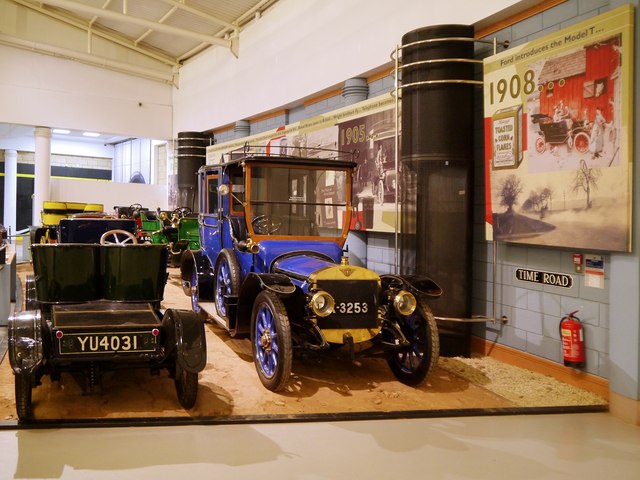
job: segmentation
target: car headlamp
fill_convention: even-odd
[[[402,289],[395,297],[393,303],[395,308],[397,312],[404,316],[412,314],[415,310],[417,303],[415,296],[411,293]]]
[[[335,301],[333,297],[327,292],[323,291],[319,291],[314,293],[311,299],[310,304],[312,310],[316,315],[321,317],[325,317],[329,315],[334,312]]]

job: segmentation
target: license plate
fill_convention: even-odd
[[[93,354],[116,353],[130,353],[153,352],[156,350],[156,341],[157,337],[150,332],[119,332],[117,333],[65,333],[59,340],[59,350],[61,355]]]
[[[320,329],[340,329],[373,328],[377,327],[378,310],[377,305],[377,297],[378,285],[376,281],[362,280],[325,280],[317,283],[320,288],[331,293],[335,301],[334,312],[327,317],[317,319]]]

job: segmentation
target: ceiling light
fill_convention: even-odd
[[[52,130],[52,132],[56,134],[62,134],[66,135],[70,133],[70,130],[64,129],[59,129],[57,128]]]
[[[100,133],[92,132],[83,132],[83,136],[92,137],[99,137],[100,135]]]

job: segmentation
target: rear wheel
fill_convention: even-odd
[[[31,420],[33,416],[32,401],[32,395],[31,374],[20,373],[15,375],[15,398],[17,414],[20,421],[27,421]]]
[[[588,135],[583,132],[579,132],[574,138],[573,142],[576,150],[581,153],[586,153],[589,148],[590,139]]]
[[[186,409],[191,409],[195,404],[197,398],[198,386],[198,373],[190,372],[184,369],[176,359],[174,380],[178,399],[182,407]]]
[[[406,349],[393,352],[387,360],[389,366],[396,378],[407,385],[417,385],[427,377],[437,363],[439,356],[439,341],[436,322],[430,309],[423,301],[419,300],[415,311],[410,315],[400,317],[399,327],[410,344]]]
[[[265,387],[272,391],[278,391],[283,389],[291,373],[292,361],[292,346],[290,326],[288,316],[283,303],[275,293],[266,290],[258,294],[254,303],[252,314],[251,341],[254,361],[259,378]]]
[[[240,271],[238,263],[233,253],[228,249],[223,249],[220,253],[217,260],[214,281],[214,300],[217,313],[223,320],[228,320],[229,316],[227,305],[225,303],[225,297],[238,295],[240,284]]]

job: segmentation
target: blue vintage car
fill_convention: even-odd
[[[187,410],[195,405],[198,389],[198,373],[204,369],[206,362],[206,341],[204,327],[200,318],[190,310],[160,309],[167,277],[168,247],[160,244],[137,244],[134,221],[108,218],[76,218],[60,220],[60,243],[32,244],[31,249],[34,274],[27,276],[25,284],[25,308],[10,316],[8,323],[9,360],[15,376],[16,409],[20,422],[33,420],[32,391],[46,374],[55,381],[64,373],[82,378],[81,385],[86,393],[101,391],[103,374],[116,369],[129,368],[148,368],[152,374],[165,369],[174,380],[179,403]]]
[[[284,388],[290,375],[294,348],[319,352],[342,349],[352,358],[362,355],[384,356],[396,377],[406,384],[415,385],[423,381],[438,361],[439,343],[436,323],[424,297],[441,295],[441,289],[429,278],[421,276],[381,275],[369,269],[350,264],[344,249],[351,218],[351,184],[356,165],[352,154],[314,150],[313,156],[289,155],[282,146],[277,155],[267,155],[263,149],[248,147],[223,155],[219,163],[202,167],[199,171],[200,233],[201,249],[187,252],[180,263],[183,291],[191,297],[193,310],[211,317],[234,337],[249,336],[259,378],[267,389],[277,391]]]

